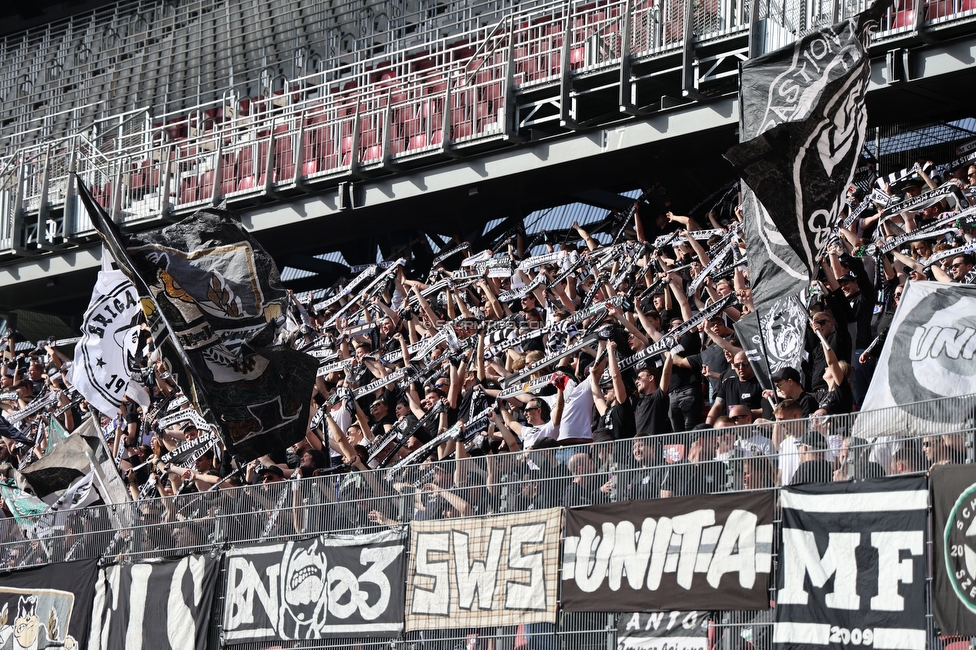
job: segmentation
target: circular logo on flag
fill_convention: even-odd
[[[944,554],[948,578],[956,594],[969,610],[976,613],[976,484],[972,484],[961,493],[949,514],[944,531]]]
[[[976,314],[976,298],[968,295],[937,291],[924,297],[914,305],[906,304],[911,314],[894,330],[890,356],[888,362],[889,389],[896,405],[911,404],[912,413],[924,418],[939,421],[944,420],[944,403],[936,402],[929,405],[912,403],[966,394],[976,391],[976,366],[972,363],[976,352],[976,319],[970,315]]]

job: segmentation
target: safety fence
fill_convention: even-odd
[[[459,156],[501,144],[518,133],[516,110],[521,99],[539,91],[558,89],[570,79],[602,74],[628,64],[650,64],[681,53],[688,37],[700,45],[750,33],[750,7],[743,0],[710,0],[706,2],[627,0],[593,3],[563,0],[515,9],[495,24],[383,56],[368,57],[293,79],[270,79],[268,93],[251,99],[230,91],[221,100],[202,104],[193,109],[161,114],[141,109],[103,118],[70,136],[25,148],[0,161],[0,206],[5,207],[0,243],[6,253],[56,248],[94,234],[69,174],[73,170],[119,223],[128,226],[227,200],[235,201],[320,186],[357,174],[389,173],[418,162]],[[859,3],[758,5],[753,37],[765,39],[760,52],[785,44],[809,31],[862,9]],[[972,8],[962,0],[938,4],[939,10],[911,14],[936,22],[966,17]],[[890,14],[878,38],[885,38],[903,28],[905,8]],[[543,102],[569,102],[565,94]]]
[[[23,518],[3,519],[0,550],[3,566],[12,569],[97,557],[108,563],[120,563],[326,535],[368,533],[409,527],[414,520],[477,517],[592,504],[653,500],[683,496],[773,491],[778,504],[780,486],[803,477],[820,482],[864,479],[886,475],[923,473],[934,465],[972,463],[976,421],[976,396],[965,396],[846,415],[760,423],[581,445],[486,455],[489,432],[467,442],[468,458],[362,472],[334,473],[264,483]],[[451,648],[473,642],[480,648],[488,639],[503,647],[521,647],[534,632],[552,637],[540,647],[613,647],[616,615],[562,612],[556,627],[466,630],[402,639],[396,643],[421,643]],[[722,647],[745,647],[742,640],[757,639],[753,647],[769,647],[771,619],[770,612],[719,612],[715,621]],[[212,637],[217,643],[221,613],[218,605]],[[928,647],[939,647],[930,622]],[[819,464],[806,461],[828,461],[829,469],[810,470]],[[295,647],[329,647],[320,641]],[[390,644],[362,639],[360,644]]]

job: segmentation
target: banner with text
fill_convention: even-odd
[[[708,629],[710,621],[707,612],[695,611],[671,611],[667,612],[637,613],[623,615],[618,618],[617,639],[617,650],[708,650]]]
[[[319,537],[301,541],[237,548],[227,552],[223,630],[225,642],[233,644],[277,639],[292,640],[344,637],[397,637],[403,629],[404,578],[405,568],[405,536],[389,531],[375,534],[334,538]]]
[[[756,492],[628,502],[567,510],[562,572],[562,605],[566,611],[631,612],[658,609],[756,610],[769,608],[769,583],[773,534],[773,494]]]
[[[411,562],[408,573],[406,608],[406,627],[407,631],[431,629],[502,626],[555,621],[557,602],[557,572],[562,508],[555,508],[487,518],[474,518],[416,522],[411,525]]]
[[[928,496],[925,476],[870,479],[858,482],[811,484],[782,490],[781,497],[783,519],[773,645],[778,650],[815,646],[839,649],[862,645],[878,649],[919,650],[926,649],[925,590],[926,567],[925,536]]]
[[[95,595],[89,649],[94,650],[189,650],[206,647],[211,612],[219,570],[220,560],[206,555],[192,555],[177,560],[140,562],[124,565],[112,565],[100,570]]]
[[[944,634],[976,636],[976,465],[934,465],[931,474],[931,488],[934,517],[933,561],[934,571],[932,592],[933,612],[937,628]]]
[[[976,393],[976,302],[976,286],[924,281],[908,283],[890,325],[883,349],[854,428],[854,434],[860,437],[872,437],[872,431],[887,430],[923,434],[954,432],[966,427],[971,418],[971,406],[967,400],[952,401],[944,399]]]

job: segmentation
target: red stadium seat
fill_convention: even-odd
[[[898,29],[910,27],[914,23],[915,9],[913,8],[896,12],[893,13],[890,29]]]
[[[206,170],[200,177],[199,181],[198,200],[204,200],[212,198],[214,186],[214,178],[215,174],[214,170]]]
[[[295,169],[294,156],[294,151],[291,137],[283,137],[275,140],[275,176],[277,180],[290,180],[294,178]]]
[[[195,175],[190,175],[183,178],[180,183],[180,204],[187,204],[195,202],[197,199],[197,179]]]
[[[234,154],[223,154],[221,164],[221,179],[220,194],[223,195],[235,191],[237,182],[236,171],[236,163]]]

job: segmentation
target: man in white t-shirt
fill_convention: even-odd
[[[753,429],[737,428],[736,446],[741,449],[746,457],[762,454],[771,457],[776,453],[772,440]],[[753,415],[751,410],[746,404],[739,404],[730,408],[728,419],[738,427],[753,424]]]
[[[560,445],[585,444],[593,441],[592,426],[593,394],[592,387],[592,377],[588,376],[584,381],[577,384],[574,379],[567,375],[563,391],[565,403],[558,434],[557,441]],[[554,412],[559,395],[553,395],[543,398]]]
[[[508,408],[503,406],[502,413],[506,425],[521,439],[523,447],[533,447],[541,438],[551,438],[558,441],[565,402],[563,390],[557,385],[556,405],[552,410],[552,418],[549,417],[549,405],[539,397],[535,397],[528,402],[523,409],[526,420],[525,424],[516,421]]]
[[[780,484],[784,486],[789,485],[801,462],[799,452],[799,442],[808,429],[808,421],[804,418],[800,404],[792,399],[784,399],[779,402],[774,409],[775,424],[773,430],[773,443],[778,453],[778,464],[780,472]]]

